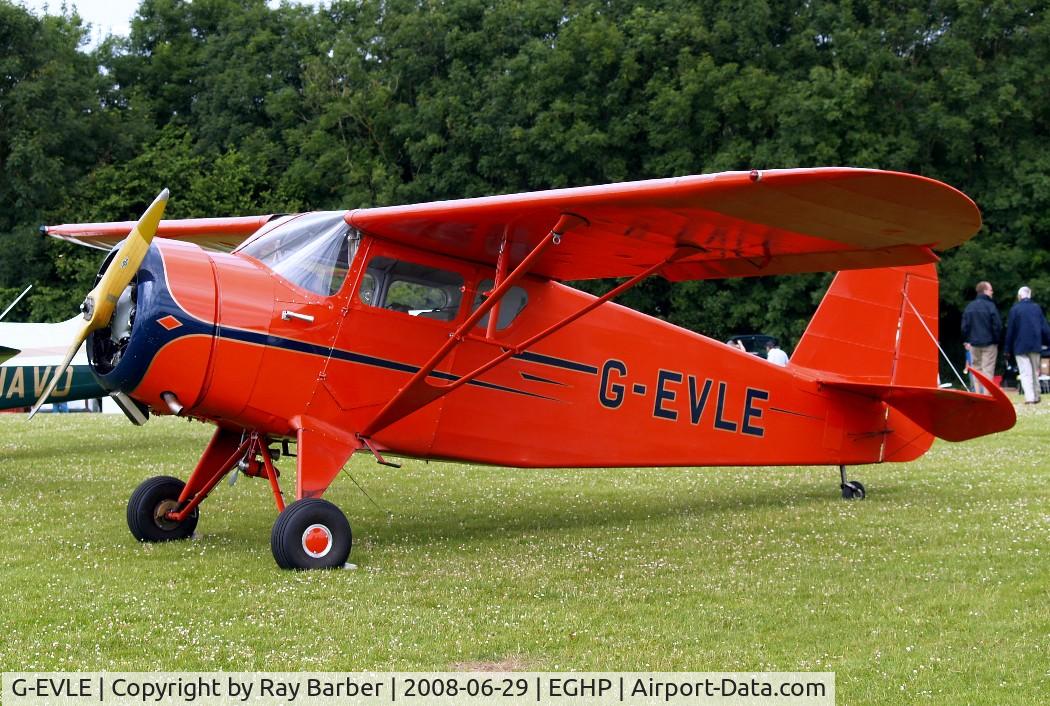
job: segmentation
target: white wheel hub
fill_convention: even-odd
[[[304,531],[301,541],[304,552],[309,556],[316,559],[325,557],[331,550],[334,544],[332,532],[327,526],[320,524],[312,524]]]

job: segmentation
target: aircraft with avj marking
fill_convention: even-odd
[[[41,394],[49,379],[55,372],[68,346],[68,341],[80,327],[76,318],[60,323],[10,323],[3,320],[31,289],[31,284],[0,314],[0,410],[17,410],[30,407]],[[98,383],[88,367],[85,351],[80,351],[67,367],[46,401],[55,403],[105,397],[106,393]]]

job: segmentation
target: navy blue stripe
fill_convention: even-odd
[[[223,338],[326,357],[330,356],[340,360],[412,374],[419,371],[419,367],[397,361],[315,344],[299,340],[273,336],[257,332],[225,327],[220,327],[218,335]],[[466,384],[484,388],[548,400],[554,399],[541,395],[479,380],[471,380]],[[439,371],[433,371],[427,376],[448,381],[458,381],[460,377],[450,373]]]
[[[562,386],[566,386],[561,382],[549,379],[525,372],[520,372],[520,376],[525,380]]]
[[[546,365],[590,374],[597,375],[598,371],[598,367],[588,365],[574,361],[568,360],[531,352],[523,352],[514,356],[515,358]]]
[[[769,411],[776,412],[796,416],[819,420],[822,420],[823,418],[799,412],[775,407],[771,407]]]

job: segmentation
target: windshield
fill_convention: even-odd
[[[294,284],[313,292],[324,295],[335,294],[341,287],[356,249],[356,239],[351,238],[351,231],[343,218],[345,211],[333,212],[316,212],[294,217],[244,246],[238,252],[254,258]]]

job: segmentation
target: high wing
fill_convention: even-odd
[[[583,225],[567,232],[557,247],[547,248],[528,269],[534,274],[560,280],[632,276],[660,263],[674,260],[659,270],[664,277],[674,280],[751,276],[919,264],[937,261],[934,251],[950,248],[972,237],[982,225],[976,205],[962,193],[938,181],[910,174],[853,168],[813,168],[724,173],[379,208],[353,210],[346,215],[347,222],[367,233],[436,252],[495,265],[505,234],[512,268],[534,249],[564,215],[580,217]]]
[[[155,237],[181,240],[198,244],[206,250],[229,252],[243,242],[246,238],[272,219],[272,215],[241,217],[203,218],[172,220],[161,220]],[[127,237],[135,222],[124,222],[69,224],[41,227],[42,234],[100,249],[108,250]]]

